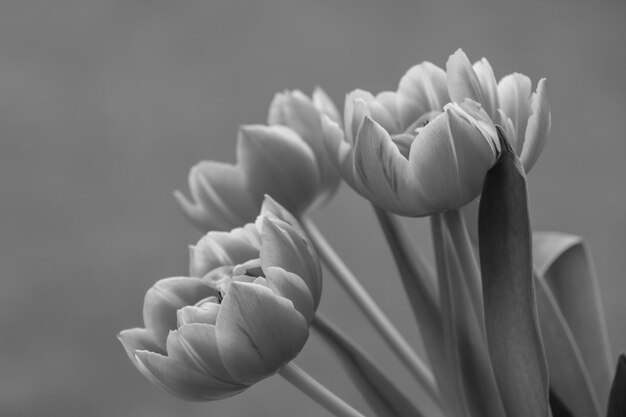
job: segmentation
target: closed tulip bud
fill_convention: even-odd
[[[321,291],[321,272],[317,255],[298,227],[292,225],[293,218],[275,202],[268,200],[258,221],[227,233],[211,232],[193,248],[192,269],[197,276],[168,278],[159,281],[147,292],[144,302],[144,327],[121,331],[119,338],[132,362],[150,381],[181,397],[191,400],[210,400],[228,397],[244,390],[256,382],[277,372],[297,355],[308,338],[308,329],[318,304]]]
[[[412,216],[423,216],[461,207],[479,195],[486,172],[494,165],[500,151],[496,130],[490,119],[480,105],[470,100],[460,103],[448,103],[440,114],[429,113],[423,124],[413,125],[412,130],[401,135],[392,136],[374,117],[367,101],[359,98],[346,102],[345,130],[327,118],[324,124],[324,136],[329,154],[345,180],[358,192],[379,207],[401,215]]]
[[[528,76],[517,73],[509,74],[497,82],[489,62],[484,58],[472,65],[464,52],[460,49],[448,58],[447,67],[447,81],[449,94],[452,101],[461,102],[468,98],[480,103],[492,120],[502,125],[506,133],[507,138],[519,156],[527,172],[531,169],[537,160],[547,141],[551,123],[551,116],[547,95],[545,78],[540,80],[534,93],[532,91],[532,82]]]
[[[248,125],[240,128],[237,145],[237,165],[211,161],[202,161],[192,168],[189,175],[190,200],[179,191],[175,191],[175,196],[185,215],[195,226],[204,231],[215,230],[227,231],[254,220],[262,203],[265,194],[269,194],[288,210],[297,215],[318,207],[334,195],[339,183],[339,177],[331,166],[323,144],[321,121],[321,114],[326,114],[338,121],[339,116],[330,98],[320,89],[316,89],[312,100],[299,91],[281,93],[276,95],[269,109],[268,126]]]

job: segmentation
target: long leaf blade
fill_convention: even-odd
[[[536,417],[549,415],[547,367],[537,320],[532,264],[531,239],[525,174],[518,157],[499,129],[503,152],[497,163],[486,175],[479,211],[479,242],[484,299],[486,334],[492,362],[507,417]]]

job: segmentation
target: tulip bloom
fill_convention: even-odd
[[[324,124],[324,138],[331,159],[350,186],[380,208],[405,216],[423,216],[460,207],[471,201],[479,195],[486,172],[494,165],[500,151],[497,133],[489,117],[476,102],[468,100],[460,104],[452,103],[445,105],[442,112],[430,111],[412,124],[407,132],[400,134],[389,133],[403,129],[408,119],[396,119],[401,123],[390,127],[391,119],[381,122],[384,106],[377,106],[385,100],[366,101],[360,91],[347,96],[345,112],[345,129],[341,128],[327,117]]]
[[[191,276],[161,279],[146,293],[143,313],[145,327],[121,331],[119,338],[133,363],[150,381],[181,397],[191,400],[210,400],[228,397],[244,390],[256,382],[277,372],[297,355],[308,338],[308,329],[318,304],[321,291],[321,273],[317,256],[294,219],[273,201],[267,199],[257,222],[229,232],[209,232],[191,251]]]
[[[480,103],[493,121],[503,126],[506,132],[507,138],[519,156],[527,172],[531,169],[537,160],[547,141],[551,123],[550,109],[547,97],[546,78],[540,80],[534,93],[532,91],[532,82],[528,76],[516,72],[503,77],[497,84],[492,68],[487,60],[483,58],[472,65],[464,52],[460,49],[448,58],[447,66],[447,82],[449,95],[452,101],[461,102],[468,98]]]
[[[189,175],[189,185],[192,199],[188,199],[179,191],[175,191],[175,196],[184,213],[195,226],[204,231],[215,230],[230,230],[253,220],[258,212],[265,194],[269,194],[293,214],[299,215],[314,207],[321,205],[333,195],[339,185],[339,178],[330,165],[322,141],[321,114],[326,114],[337,120],[339,116],[332,102],[320,88],[313,93],[313,101],[299,91],[277,94],[270,107],[268,121],[271,126],[249,125],[240,128],[237,143],[237,165],[211,161],[202,161],[192,168]]]

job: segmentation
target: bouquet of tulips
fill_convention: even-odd
[[[449,57],[445,70],[427,61],[414,66],[401,78],[397,90],[376,94],[358,89],[346,95],[343,115],[319,87],[310,97],[297,90],[277,94],[269,107],[268,125],[244,125],[238,132],[236,165],[204,160],[192,168],[189,177],[190,199],[180,192],[174,194],[185,216],[205,234],[191,249],[188,275],[158,280],[146,293],[143,310],[144,327],[125,330],[118,335],[131,361],[147,379],[178,396],[191,400],[216,400],[238,394],[268,376],[279,374],[336,416],[427,417],[434,411],[406,396],[365,351],[329,319],[316,312],[322,292],[322,267],[336,278],[438,410],[434,414],[452,417],[583,417],[626,417],[626,358],[621,356],[616,365],[610,352],[597,281],[587,248],[580,237],[560,233],[531,231],[525,178],[546,145],[551,123],[545,78],[539,81],[534,92],[529,77],[515,72],[497,81],[486,58],[472,64],[461,49]],[[421,357],[380,308],[311,221],[309,214],[333,197],[341,180],[371,202],[397,265],[397,271],[424,341],[425,357]],[[337,355],[371,408],[363,415],[293,363],[309,336],[312,327]],[[435,259],[426,259],[397,217],[430,217]]]

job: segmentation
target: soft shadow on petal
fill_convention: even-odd
[[[342,122],[341,115],[338,110],[334,103],[325,91],[321,87],[317,86],[314,90],[312,96],[313,103],[317,110],[322,114],[327,116],[336,123],[341,124]]]
[[[293,359],[302,348],[308,337],[308,322],[293,306],[292,302],[275,294],[269,289],[260,285],[249,283],[233,282],[222,303],[216,326],[217,345],[225,367],[234,378],[244,384],[251,384],[276,372],[286,363]]]
[[[170,330],[176,329],[177,325],[177,310],[185,306],[192,305],[201,300],[212,295],[217,295],[216,291],[203,284],[199,279],[186,277],[174,277],[160,280],[152,287],[147,292],[144,300],[143,317],[146,328],[152,332],[155,343],[163,349],[165,348],[165,341]]]
[[[120,341],[131,361],[135,362],[134,352],[137,350],[146,350],[161,353],[165,353],[165,350],[154,341],[152,333],[144,328],[134,328],[130,329],[124,330],[118,334],[118,340]]]
[[[409,162],[400,152],[385,129],[369,117],[365,117],[357,135],[357,139],[354,149],[354,174],[357,184],[357,190],[380,207],[399,214],[410,215],[416,215],[415,205],[417,204],[415,194],[412,190],[415,184],[412,180],[412,172],[409,167]]]
[[[137,367],[145,377],[155,384],[172,393],[187,400],[198,401],[207,401],[225,398],[236,394],[248,388],[242,385],[236,385],[220,381],[206,374],[195,371],[181,361],[155,353],[147,351],[137,351],[135,355],[137,362]]]
[[[530,78],[523,74],[518,73],[514,73],[506,76],[501,79],[498,85],[498,93],[501,110],[510,118],[515,128],[515,140],[508,136],[509,141],[513,144],[517,154],[520,154],[524,146],[526,129],[531,110],[530,105],[531,90],[532,84]]]
[[[446,82],[446,74],[444,70],[429,62],[424,62],[410,68],[404,76],[400,80],[398,88],[398,106],[402,123],[402,128],[405,130],[418,119],[423,115],[429,112],[442,109],[449,100]]]
[[[199,240],[196,245],[192,247],[193,257],[190,269],[193,276],[198,277],[202,277],[209,272],[216,268],[227,265],[234,265],[258,257],[258,249],[247,241],[228,232],[210,232]]]
[[[330,118],[326,117],[322,120],[323,130],[323,135],[324,143],[328,157],[334,167],[339,173],[342,178],[353,187],[354,179],[352,175],[353,147],[352,142],[348,142],[346,138],[348,137],[337,123],[333,122]],[[346,128],[349,126],[346,123]]]
[[[551,125],[551,114],[547,96],[546,79],[544,78],[539,81],[536,92],[532,96],[530,105],[532,114],[529,118],[525,134],[525,143],[520,158],[527,172],[533,167],[547,142],[549,132]]]
[[[296,213],[300,213],[306,209],[316,197],[320,181],[320,173],[313,151],[294,130],[281,126],[271,126],[252,125],[241,127],[237,145],[237,153],[238,159],[245,171],[251,192],[260,203],[265,194],[269,194],[289,210]]]
[[[292,301],[295,307],[306,319],[310,323],[313,317],[315,308],[313,298],[309,287],[302,278],[295,274],[287,271],[279,267],[269,267],[265,269],[266,280],[269,284],[269,288],[279,295]]]
[[[182,361],[194,369],[199,370],[222,382],[243,388],[244,386],[235,381],[225,368],[218,351],[216,339],[216,329],[215,325],[203,324],[198,323],[181,326],[178,330],[170,332],[167,341],[167,352],[168,356]]]
[[[473,69],[481,86],[484,102],[481,103],[487,113],[492,120],[496,120],[498,105],[498,91],[497,84],[492,67],[487,60],[487,59],[483,58],[473,64]]]
[[[453,54],[449,58],[446,64],[447,74],[447,80],[448,90],[451,101],[461,103],[468,98],[483,104],[485,100],[480,82],[466,54],[460,49]]]
[[[199,323],[210,324],[214,324],[219,310],[219,304],[215,303],[205,303],[202,307],[190,306],[185,306],[177,311],[177,326],[179,327],[186,324]]]
[[[262,242],[262,246],[260,255],[262,267],[264,271],[271,267],[279,267],[297,275],[306,283],[309,288],[312,295],[315,307],[317,307],[321,296],[322,284],[320,267],[316,257],[310,250],[306,241],[303,237],[298,235],[294,232],[279,227],[275,221],[266,217],[263,222]]]

